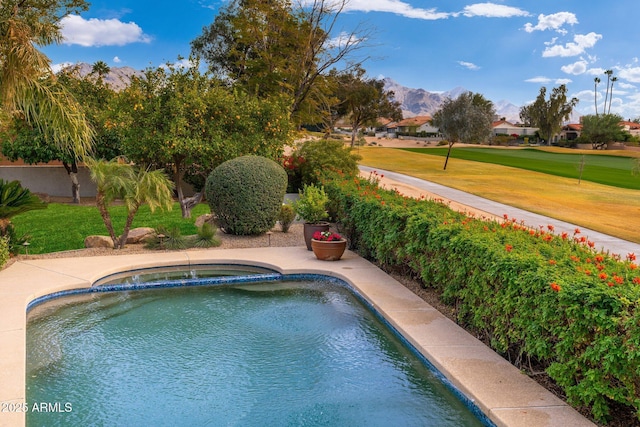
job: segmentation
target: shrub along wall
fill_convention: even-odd
[[[486,332],[495,350],[519,364],[533,360],[545,366],[548,373],[564,390],[570,403],[576,406],[588,406],[598,421],[610,419],[613,403],[632,407],[640,420],[640,277],[634,254],[616,255],[595,252],[593,244],[576,229],[573,233],[555,234],[551,225],[536,225],[533,229],[514,218],[497,221],[481,218],[472,218],[450,209],[441,202],[413,199],[377,187],[377,176],[373,175],[367,180],[333,181],[324,185],[331,199],[330,210],[350,239],[351,247],[365,257],[375,260],[384,266],[411,268],[411,273],[421,278],[425,286],[439,288],[447,302],[457,306],[459,322]]]
[[[10,255],[9,246],[8,240],[6,238],[0,237],[0,270],[6,264],[9,259]]]

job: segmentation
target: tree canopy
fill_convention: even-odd
[[[373,78],[367,78],[363,68],[359,67],[352,70],[336,74],[336,96],[338,100],[336,110],[338,116],[347,119],[352,128],[351,144],[353,148],[357,133],[362,126],[375,125],[379,118],[384,117],[394,120],[402,120],[402,113],[399,102],[393,100],[394,92],[384,90],[384,81]]]
[[[622,117],[616,114],[602,114],[598,115],[587,115],[582,117],[582,124],[583,126],[580,139],[592,144],[593,149],[603,149],[611,142],[627,140],[630,135],[621,128],[620,124]]]
[[[449,147],[445,161],[444,169],[446,169],[452,146],[457,142],[480,143],[485,141],[491,136],[492,128],[492,122],[495,115],[495,109],[493,103],[485,98],[480,93],[465,92],[455,99],[448,98],[444,102],[441,107],[434,115],[432,121],[432,125],[437,127],[449,144]]]
[[[133,79],[132,84],[120,93],[119,119],[116,125],[123,134],[123,153],[130,159],[139,164],[171,171],[185,218],[189,216],[188,201],[183,194],[182,184],[185,174],[199,177],[198,181],[201,188],[208,173],[224,161],[243,155],[253,154],[275,159],[281,155],[285,144],[289,142],[290,128],[286,106],[276,98],[261,101],[240,91],[233,91],[200,72],[197,66],[186,68],[170,66],[146,70],[144,77]]]
[[[366,30],[358,29],[349,34],[342,34],[339,42],[331,41],[338,17],[347,4],[347,0],[316,0],[294,6],[290,1],[232,0],[216,17],[211,25],[203,29],[203,33],[191,42],[193,55],[202,58],[216,75],[242,87],[249,93],[263,98],[277,94],[285,94],[289,97],[291,117],[299,123],[299,113],[305,110],[305,103],[320,95],[319,78],[340,62],[344,62],[352,66],[360,64],[353,57],[352,53],[363,46],[369,35]]]
[[[561,85],[553,90],[548,99],[546,99],[547,87],[541,87],[539,94],[533,103],[522,107],[520,111],[520,118],[526,124],[540,128],[540,133],[549,145],[553,136],[561,130],[563,121],[568,120],[574,108],[578,102],[578,98],[567,99],[567,89],[565,85]]]

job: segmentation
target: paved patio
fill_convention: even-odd
[[[473,401],[498,426],[522,427],[589,426],[593,424],[465,331],[374,265],[347,250],[341,262],[320,262],[305,247],[267,247],[248,249],[217,249],[193,251],[161,252],[148,254],[29,260],[21,260],[0,272],[0,395],[0,402],[24,403],[25,399],[25,351],[26,305],[35,298],[56,292],[89,287],[100,278],[115,273],[132,269],[176,265],[217,264],[224,263],[268,267],[284,274],[305,273],[324,274],[342,279],[351,285],[460,390]],[[24,425],[24,413],[0,412],[0,426],[12,426]]]

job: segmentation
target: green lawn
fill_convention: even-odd
[[[18,235],[28,234],[29,254],[37,254],[84,248],[84,238],[90,235],[109,235],[96,206],[83,206],[70,204],[50,203],[46,209],[30,211],[11,218]],[[207,204],[199,204],[192,210],[192,219],[182,219],[179,204],[175,203],[172,210],[167,213],[157,209],[153,214],[146,204],[142,206],[135,217],[132,227],[150,227],[154,228],[160,225],[170,228],[178,227],[184,236],[196,234],[197,229],[194,224],[195,219],[200,215],[211,212]],[[112,206],[110,210],[116,233],[120,234],[124,228],[126,213],[124,206]]]
[[[621,156],[600,154],[560,153],[545,151],[538,149],[504,149],[490,148],[458,147],[454,146],[451,152],[452,158],[489,163],[518,168],[564,177],[579,179],[579,166],[584,155],[584,164],[582,179],[587,181],[629,189],[640,189],[640,177],[633,176],[631,172],[634,164],[634,158]],[[424,154],[446,156],[447,148],[403,148],[403,150]]]

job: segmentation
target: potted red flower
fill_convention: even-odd
[[[347,241],[340,234],[329,231],[315,231],[311,240],[311,247],[316,257],[320,260],[332,261],[339,260],[342,256],[346,248]]]

